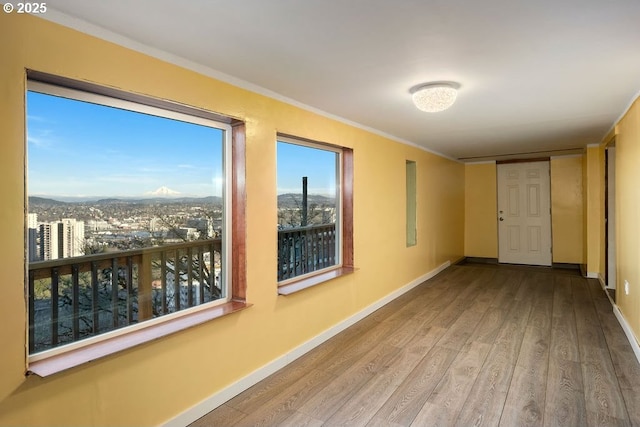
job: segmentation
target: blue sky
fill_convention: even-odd
[[[328,151],[278,141],[277,148],[278,171],[277,175],[278,187],[278,194],[287,193],[302,193],[302,177],[307,176],[308,194],[335,195],[336,153]]]
[[[207,127],[33,92],[27,92],[28,190],[30,195],[91,197],[100,196],[144,197],[161,187],[166,187],[182,196],[220,196],[222,189],[222,130]]]
[[[28,195],[76,197],[150,197],[152,193],[163,186],[176,192],[175,196],[222,196],[222,131],[217,129],[29,91],[27,95]],[[292,144],[277,142],[278,171],[277,175],[278,193],[301,192],[301,178],[307,175],[309,194],[335,195],[335,153]]]

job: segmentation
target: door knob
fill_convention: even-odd
[[[502,221],[504,220],[503,217],[500,217],[499,220]]]

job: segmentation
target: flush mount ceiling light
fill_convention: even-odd
[[[415,87],[410,90],[414,104],[419,109],[426,112],[438,112],[446,110],[455,102],[457,94],[457,89],[461,86],[453,82],[435,82],[421,85]]]

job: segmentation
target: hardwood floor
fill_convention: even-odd
[[[451,267],[436,277],[400,297],[192,424],[192,427],[215,426],[334,426],[343,425],[376,426],[640,426],[640,367],[622,330],[614,316],[610,302],[596,280],[582,278],[571,270],[477,264],[462,264]]]

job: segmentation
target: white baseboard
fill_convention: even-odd
[[[603,290],[607,296],[613,308],[614,314],[621,326],[628,340],[639,363],[640,363],[640,346],[634,335],[632,330],[619,308],[615,303],[607,290],[607,287],[603,276],[598,273],[598,278],[600,283]]]
[[[614,305],[613,308],[614,313],[630,343],[637,360],[640,364],[640,346],[629,324],[617,305]]]
[[[599,282],[600,282],[602,288],[606,290],[608,288],[604,277],[602,274],[598,273],[597,272]]]
[[[609,286],[606,281],[604,275],[600,273],[597,273],[597,277],[600,282],[602,288],[605,290],[609,289],[610,290],[615,290],[615,286]]]
[[[282,356],[275,359],[255,371],[216,393],[163,424],[166,427],[182,427],[190,424],[226,402],[235,396],[279,370],[316,347],[395,299],[427,280],[433,277],[451,265],[449,260],[435,269],[415,279],[406,285],[391,293],[336,325],[330,328]]]
[[[587,272],[587,273],[586,277],[589,278],[594,279],[598,279],[599,277],[599,273],[597,272]]]

